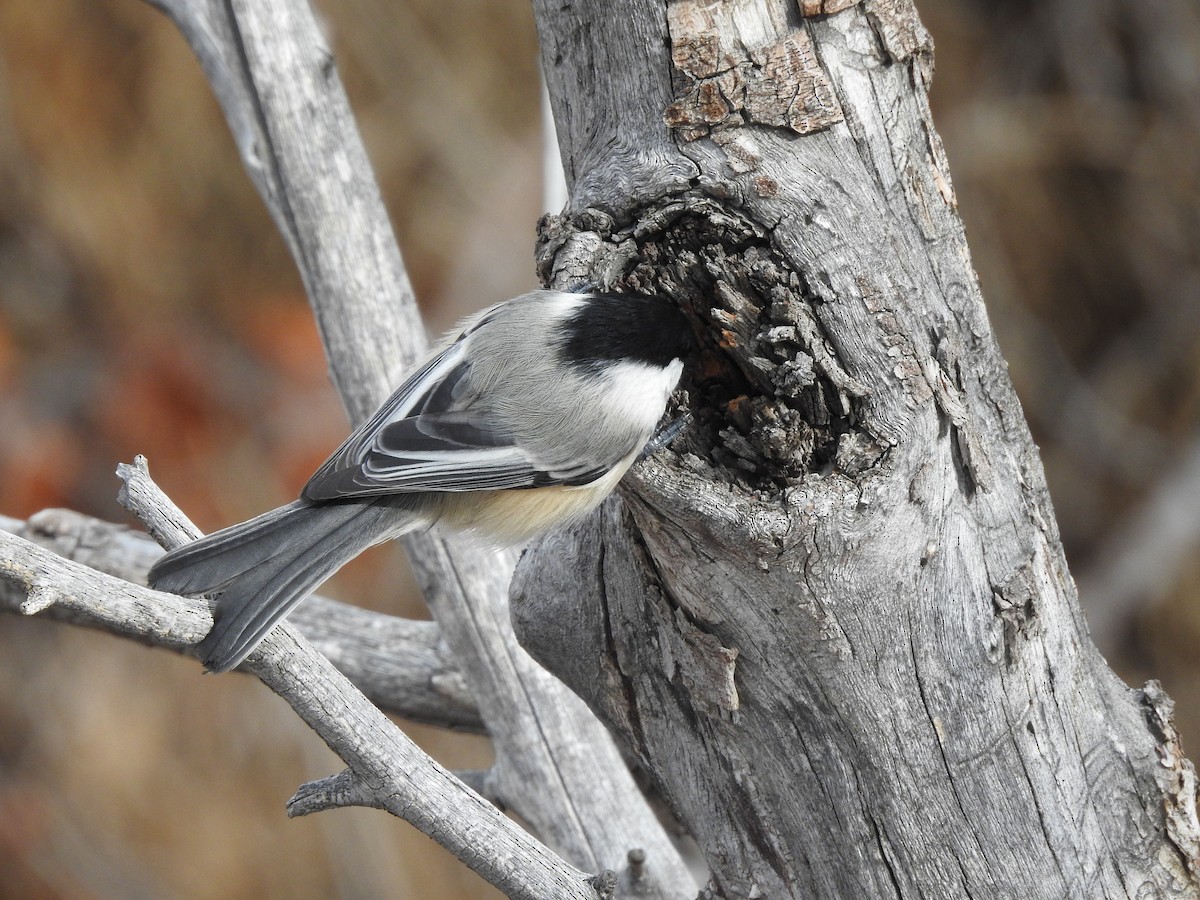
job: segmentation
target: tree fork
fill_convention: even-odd
[[[616,16],[597,0],[564,5],[536,0],[541,47],[572,198],[565,213],[542,223],[539,268],[545,281],[561,287],[581,281],[671,295],[703,322],[710,340],[687,385],[696,423],[672,449],[635,470],[622,495],[584,525],[544,539],[519,567],[512,603],[520,637],[535,656],[583,696],[642,762],[709,860],[713,891],[729,897],[1200,897],[1195,777],[1170,724],[1170,702],[1156,685],[1131,691],[1109,669],[1087,636],[1038,458],[984,310],[944,156],[927,104],[933,49],[911,3],[897,0],[636,4]]]

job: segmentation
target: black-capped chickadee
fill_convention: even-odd
[[[540,290],[494,306],[465,323],[460,334],[440,346],[362,426],[358,427],[309,480],[297,501],[209,535],[165,555],[150,569],[149,582],[153,588],[183,594],[219,594],[212,631],[198,646],[206,669],[220,673],[236,668],[282,617],[346,562],[376,543],[436,524],[481,535],[493,542],[511,545],[590,512],[612,490],[650,439],[682,372],[682,362],[694,339],[686,318],[666,299],[633,295],[577,294]]]

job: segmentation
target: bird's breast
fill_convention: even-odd
[[[456,530],[469,531],[497,544],[510,546],[524,543],[534,536],[583,517],[595,508],[616,486],[637,456],[634,452],[598,480],[585,485],[547,487],[445,495],[439,521]]]

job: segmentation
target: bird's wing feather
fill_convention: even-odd
[[[525,488],[559,484],[587,484],[606,470],[551,471],[529,455],[472,394],[465,345],[468,334],[436,355],[407,380],[369,420],[360,426],[316,472],[302,491],[305,499],[313,501],[427,491],[462,491]]]

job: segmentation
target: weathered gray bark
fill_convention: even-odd
[[[1154,683],[1133,691],[1114,677],[1088,637],[1062,551],[1039,460],[987,320],[927,99],[932,46],[909,0],[744,0],[629,4],[617,15],[601,0],[564,4],[535,0],[544,64],[572,195],[567,211],[543,223],[540,269],[557,286],[588,279],[623,289],[668,292],[706,321],[711,341],[688,386],[697,421],[668,461],[637,468],[622,495],[581,527],[545,538],[519,566],[512,603],[522,642],[587,700],[638,757],[706,854],[716,892],[728,897],[1198,897],[1200,890],[1195,776],[1170,723],[1171,703]]]

